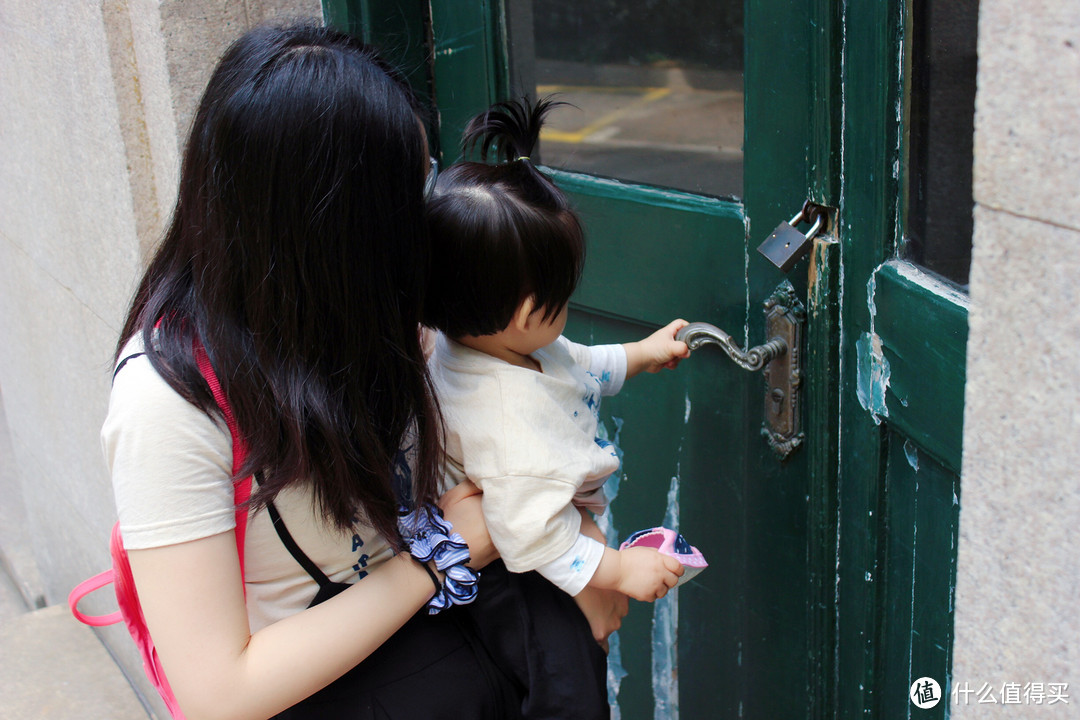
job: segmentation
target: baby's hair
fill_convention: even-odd
[[[483,162],[459,162],[441,174],[427,208],[428,225],[431,232],[433,273],[426,297],[425,323],[453,337],[489,335],[506,329],[519,305],[530,296],[545,320],[555,317],[564,308],[578,283],[584,261],[584,236],[579,222],[565,194],[533,164],[531,158],[537,146],[545,115],[553,108],[564,103],[545,98],[534,103],[526,99],[498,103],[471,120],[464,131],[463,149],[467,152],[477,149]],[[490,153],[503,163],[486,164]]]
[[[482,161],[487,162],[489,151],[494,150],[495,160],[514,161],[530,160],[539,140],[540,131],[547,113],[553,108],[567,103],[547,97],[539,100],[533,106],[526,97],[521,100],[497,103],[485,112],[473,118],[465,129],[463,137],[463,149],[467,153],[479,146]]]

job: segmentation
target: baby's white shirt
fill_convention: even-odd
[[[626,352],[621,345],[583,346],[562,338],[532,355],[543,371],[518,367],[439,335],[429,364],[446,427],[447,476],[454,484],[468,478],[483,490],[483,509],[490,534],[508,569],[513,572],[536,570],[570,594],[577,594],[593,575],[603,553],[603,544],[581,535],[579,506],[600,512],[606,505],[602,485],[620,465],[614,446],[597,436],[600,396],[617,394],[626,377]]]

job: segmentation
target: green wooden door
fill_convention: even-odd
[[[736,48],[742,81],[733,89],[728,71],[697,72],[691,59],[673,76],[670,59],[647,58],[632,81],[605,81],[593,70],[537,61],[552,36],[538,10],[546,2],[553,15],[583,11],[551,0],[441,0],[408,4],[391,0],[325,0],[327,18],[379,44],[401,64],[435,111],[432,131],[448,164],[467,117],[513,92],[555,89],[574,101],[612,92],[626,95],[619,109],[584,110],[576,125],[560,126],[541,144],[544,160],[566,149],[552,175],[572,196],[587,228],[588,258],[583,281],[573,300],[567,336],[590,344],[638,339],[674,317],[717,324],[746,346],[765,342],[763,303],[786,281],[806,306],[800,416],[806,440],[782,462],[762,437],[766,389],[762,374],[742,371],[716,349],[701,348],[676,371],[634,379],[603,407],[603,425],[624,453],[617,496],[607,521],[612,540],[653,524],[675,525],[707,555],[711,567],[697,579],[653,605],[635,603],[611,650],[610,697],[621,718],[759,718],[908,717],[908,688],[915,678],[931,675],[946,690],[951,640],[966,311],[964,295],[900,258],[904,208],[906,70],[903,61],[910,10],[898,0],[858,4],[821,0],[756,0],[746,3],[593,3],[614,19],[623,6],[683,6],[692,14],[668,54],[692,56],[697,21],[721,22]],[[683,146],[661,156],[631,138],[606,153],[599,140],[662,107],[681,137],[695,135],[694,108],[733,102],[742,104],[743,142],[699,164]],[[755,251],[772,229],[809,199],[832,208],[829,225],[806,258],[786,276]],[[557,39],[603,54],[618,42],[596,32],[605,22]],[[659,31],[672,17],[659,15],[638,20]],[[924,715],[943,718],[943,702]],[[638,160],[628,171],[619,164],[627,156]],[[682,82],[684,106],[672,104]],[[690,170],[664,174],[681,163]]]
[[[970,182],[975,43],[978,2],[891,1],[845,4],[842,95],[844,99],[838,233],[842,252],[840,443],[837,496],[840,533],[837,583],[836,702],[839,717],[947,717],[949,701],[958,529],[968,307],[966,290],[913,262],[910,240],[927,221],[925,190],[933,161],[927,166],[921,109],[930,101],[952,107],[929,127],[937,133],[958,120],[967,127],[953,134],[953,146],[966,147],[966,169],[950,185],[967,193],[950,214],[967,228],[954,238],[943,224],[924,241],[942,246],[958,240],[970,252],[971,203]],[[968,49],[953,48],[955,59],[971,65],[962,85],[971,92],[937,100],[920,79],[935,53],[925,34],[932,21],[941,35],[956,33]],[[922,710],[908,699],[914,682],[931,677],[940,687],[938,704]],[[961,12],[952,20],[941,12]]]

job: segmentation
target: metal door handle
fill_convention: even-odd
[[[734,362],[744,369],[754,372],[762,369],[773,359],[787,352],[788,344],[782,337],[774,337],[764,344],[743,351],[727,333],[711,324],[703,322],[693,322],[678,331],[675,339],[686,343],[690,350],[695,350],[706,344],[718,344]]]
[[[800,431],[800,390],[802,382],[800,345],[802,328],[807,313],[791,285],[785,280],[764,305],[767,342],[744,351],[727,333],[708,323],[700,322],[691,323],[677,332],[676,339],[684,341],[692,351],[706,344],[719,345],[735,363],[749,371],[763,370],[766,382],[765,405],[765,423],[762,434],[779,457],[784,460],[802,444],[805,435]]]

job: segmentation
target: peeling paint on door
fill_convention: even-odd
[[[881,420],[889,415],[886,399],[886,393],[890,380],[889,362],[883,354],[881,340],[877,334],[864,333],[856,342],[858,363],[857,372],[857,396],[862,407],[871,413],[876,424],[880,424]]]
[[[903,449],[909,464],[916,473],[919,471],[919,463],[918,446],[909,439],[905,440]]]
[[[604,486],[604,491],[609,503],[603,514],[596,517],[597,526],[604,534],[609,546],[617,547],[619,543],[618,531],[615,525],[612,505],[619,492],[623,471],[623,452],[620,446],[620,436],[624,419],[612,416],[612,421],[616,427],[613,437],[603,421],[598,424],[597,434],[601,439],[610,440],[613,444],[620,461],[620,468],[609,477]],[[621,647],[619,635],[616,631],[609,638],[609,647],[607,659],[607,688],[612,720],[620,720],[621,714],[618,698],[622,680],[628,675],[621,661]]]
[[[654,720],[679,720],[678,651],[678,589],[672,589],[667,595],[653,603],[652,648],[652,682],[654,697]],[[667,507],[663,523],[664,526],[677,532],[679,528],[679,474],[671,478],[667,499]]]
[[[622,680],[626,677],[627,673],[621,662],[621,648],[619,635],[616,631],[609,638],[607,678],[608,701],[611,708],[611,720],[621,720],[621,709],[618,702],[618,695]]]

